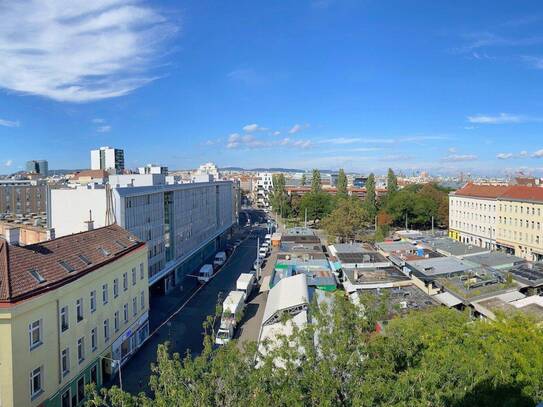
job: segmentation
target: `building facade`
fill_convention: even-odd
[[[99,387],[109,382],[115,375],[118,368],[138,349],[148,336],[147,248],[145,244],[118,226],[109,226],[23,248],[0,242],[0,405],[7,407],[44,406],[80,406],[84,401],[84,386],[92,382]]]
[[[496,230],[497,208],[496,201],[498,196],[504,193],[509,187],[505,186],[491,185],[479,185],[468,183],[462,188],[449,194],[449,237],[467,244],[471,244],[481,247],[492,249],[496,249]]]
[[[117,173],[124,171],[125,167],[124,158],[124,150],[109,147],[105,146],[95,150],[91,150],[91,170],[96,170],[113,171]]]
[[[34,180],[2,180],[0,183],[0,213],[8,213],[22,215],[33,213],[41,213],[47,211],[47,185]]]
[[[26,171],[30,173],[34,173],[38,174],[43,177],[47,177],[48,175],[48,161],[44,160],[30,160],[32,161],[27,161],[26,166]]]
[[[228,181],[165,185],[104,187],[51,190],[49,227],[54,228],[57,237],[85,230],[91,218],[95,227],[107,225],[115,222],[146,242],[149,249],[149,284],[154,285],[158,283],[167,291],[181,283],[185,276],[191,272],[224,245],[225,240],[237,218],[233,204],[233,184]]]
[[[539,186],[503,185],[478,185],[469,183],[457,191],[449,194],[449,236],[464,243],[507,252],[531,261],[543,261],[543,188]]]
[[[510,188],[497,198],[497,206],[498,210],[496,243],[499,248],[504,251],[529,260],[538,261],[543,261],[543,187],[515,186]]]
[[[270,206],[270,195],[273,189],[273,174],[268,172],[263,172],[257,174],[253,199],[256,204],[258,208],[268,209]]]

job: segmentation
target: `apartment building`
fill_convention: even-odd
[[[464,243],[491,249],[497,249],[532,261],[543,261],[543,188],[539,186],[503,185],[479,185],[468,183],[462,188],[449,195],[449,236]]]
[[[233,205],[233,184],[228,181],[182,184],[155,184],[153,178],[149,178],[150,185],[144,186],[132,186],[142,184],[136,180],[140,178],[165,176],[130,174],[131,182],[128,186],[111,181],[116,176],[110,177],[110,185],[71,189],[57,189],[51,190],[50,198],[49,227],[55,229],[56,236],[62,236],[86,230],[90,222],[96,227],[116,223],[131,232],[141,240],[146,242],[149,249],[149,285],[158,284],[160,290],[169,291],[176,285],[180,284],[186,275],[191,273],[225,244],[225,240],[237,218]]]
[[[147,246],[121,227],[113,225],[44,242],[39,244],[21,247],[0,240],[0,405],[4,407],[47,406],[81,406],[84,401],[84,386],[92,382],[99,387],[112,379],[121,365],[138,349],[148,336]]]
[[[9,213],[23,215],[34,213],[46,212],[47,206],[47,185],[41,181],[33,180],[0,180],[0,213]]]
[[[257,206],[257,207],[266,209],[270,207],[270,194],[273,189],[273,174],[268,172],[263,172],[257,174],[253,199]]]
[[[449,194],[449,237],[460,241],[464,243],[486,248],[495,249],[496,235],[496,226],[497,212],[496,201],[497,197],[504,193],[509,187],[500,185],[477,185],[472,183],[468,183],[463,187],[456,191]]]
[[[117,173],[124,171],[125,167],[124,154],[124,150],[105,146],[95,150],[91,150],[91,170],[100,170],[109,171]]]
[[[538,261],[543,261],[543,187],[517,186],[512,186],[497,198],[497,232],[496,241],[497,247],[504,251],[529,260]]]

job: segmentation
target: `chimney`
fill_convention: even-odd
[[[20,242],[20,229],[17,227],[11,227],[5,229],[5,237],[8,244],[18,246]]]
[[[89,210],[89,220],[88,220],[84,222],[86,226],[86,231],[90,231],[94,229],[94,222],[92,219],[92,212],[93,211]]]
[[[46,239],[49,240],[54,240],[55,238],[55,229],[53,228],[48,228],[46,234]]]

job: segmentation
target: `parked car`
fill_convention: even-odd
[[[211,264],[204,264],[199,271],[198,278],[197,276],[198,280],[201,284],[204,284],[210,281],[213,276],[214,272],[213,265]]]
[[[216,253],[215,258],[213,262],[214,267],[217,268],[221,267],[226,261],[227,257],[225,252],[223,251]]]

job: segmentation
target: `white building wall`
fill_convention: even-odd
[[[92,211],[92,217],[95,228],[106,226],[106,191],[104,188],[100,189],[88,189],[80,188],[78,189],[51,189],[50,194],[51,202],[48,215],[50,220],[50,226],[55,229],[55,236],[59,237],[88,230],[85,223],[89,218],[89,211]]]
[[[486,248],[495,248],[496,234],[497,201],[494,199],[449,195],[449,229],[459,232],[460,241]]]
[[[100,170],[100,150],[91,150],[91,169],[94,170]]]

